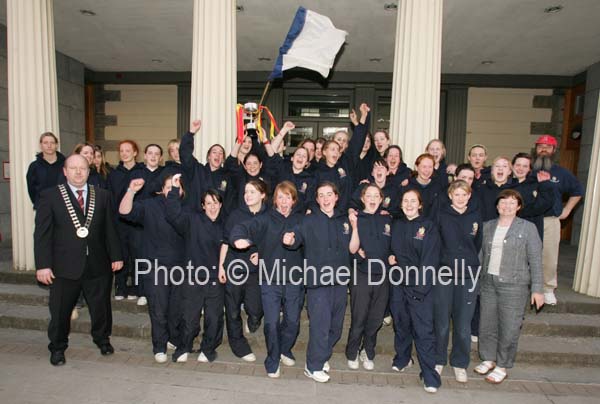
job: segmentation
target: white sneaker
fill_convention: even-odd
[[[205,355],[203,352],[200,352],[198,356],[197,361],[203,363],[208,363],[209,361],[209,360]]]
[[[161,353],[156,353],[154,356],[156,362],[159,363],[166,363],[168,359],[166,353],[160,352]]]
[[[279,378],[281,374],[281,371],[279,366],[276,371],[277,372],[271,373],[267,373],[267,376],[270,378]]]
[[[243,361],[250,362],[254,362],[256,361],[256,357],[254,353],[251,353],[246,355],[241,358]]]
[[[365,351],[363,349],[360,353],[360,359],[363,365],[363,368],[366,370],[373,370],[374,368],[374,362],[368,358],[368,357]]]
[[[319,371],[311,372],[305,367],[304,373],[307,377],[312,379],[317,382],[321,383],[325,383],[329,381],[330,377],[327,373],[323,371]]]
[[[383,321],[383,325],[386,326],[390,326],[392,323],[392,317],[391,315],[389,316],[384,317]]]
[[[250,334],[250,330],[248,326],[248,322],[246,317],[245,319],[241,320],[243,321],[243,324],[244,334]]]
[[[136,300],[137,298],[137,296],[135,295],[128,295],[127,298],[127,300]]]
[[[142,296],[137,299],[137,305],[140,306],[146,306],[147,304],[147,298],[143,296]]]
[[[408,369],[412,367],[414,364],[414,362],[412,358],[411,358],[406,366],[401,369],[400,369],[396,366],[392,366],[392,370],[398,372],[404,372]]]
[[[467,383],[468,380],[467,373],[466,369],[462,368],[453,367],[454,372],[455,376],[457,382],[462,383]]]
[[[424,390],[429,393],[436,393],[438,389],[436,387],[428,386],[424,385]]]
[[[125,297],[121,295],[115,295],[114,297],[115,301],[121,301],[125,299]]]
[[[188,353],[186,352],[179,356],[176,361],[178,363],[183,363],[187,362],[188,358]]]
[[[297,362],[293,359],[282,354],[280,356],[281,363],[285,366],[291,367],[295,365],[296,363]]]
[[[330,362],[326,361],[323,366],[323,371],[327,373],[329,372],[331,368],[329,363]]]
[[[349,360],[348,359],[347,364],[350,369],[355,370],[359,369],[359,359],[357,356],[357,358],[353,360]]]
[[[557,300],[553,290],[545,290],[544,293],[544,303],[550,305],[555,305],[557,304]]]
[[[173,351],[177,349],[177,347],[173,344],[171,342],[167,342],[167,349],[169,350],[173,350]]]
[[[72,311],[70,319],[73,320],[77,320],[79,317],[79,313],[77,308],[74,308]]]
[[[471,336],[471,342],[474,343],[478,343],[478,336],[472,335]]]
[[[441,376],[442,373],[444,368],[444,365],[435,365],[435,371]]]

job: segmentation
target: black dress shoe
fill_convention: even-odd
[[[104,343],[106,344],[102,344],[99,348],[102,355],[106,356],[110,355],[114,353],[114,349],[112,345],[109,343]]]
[[[55,366],[60,366],[65,364],[66,362],[65,356],[63,351],[53,351],[55,352],[51,352],[50,361],[51,364]]]

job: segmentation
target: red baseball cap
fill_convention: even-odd
[[[556,138],[550,135],[542,135],[540,136],[539,136],[535,143],[537,146],[537,144],[541,144],[550,145],[556,147],[558,144]]]

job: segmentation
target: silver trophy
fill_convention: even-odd
[[[255,121],[257,113],[259,109],[257,104],[252,102],[248,102],[243,105],[245,114],[244,119],[244,120],[248,119],[249,121],[246,125],[246,129],[252,129],[256,130],[256,125]]]

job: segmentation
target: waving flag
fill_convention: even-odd
[[[283,76],[283,71],[296,67],[302,67],[319,72],[323,77],[327,77],[339,50],[345,41],[347,32],[337,29],[329,18],[299,6],[284,43],[280,48],[278,57],[273,70],[268,79],[269,81]]]

